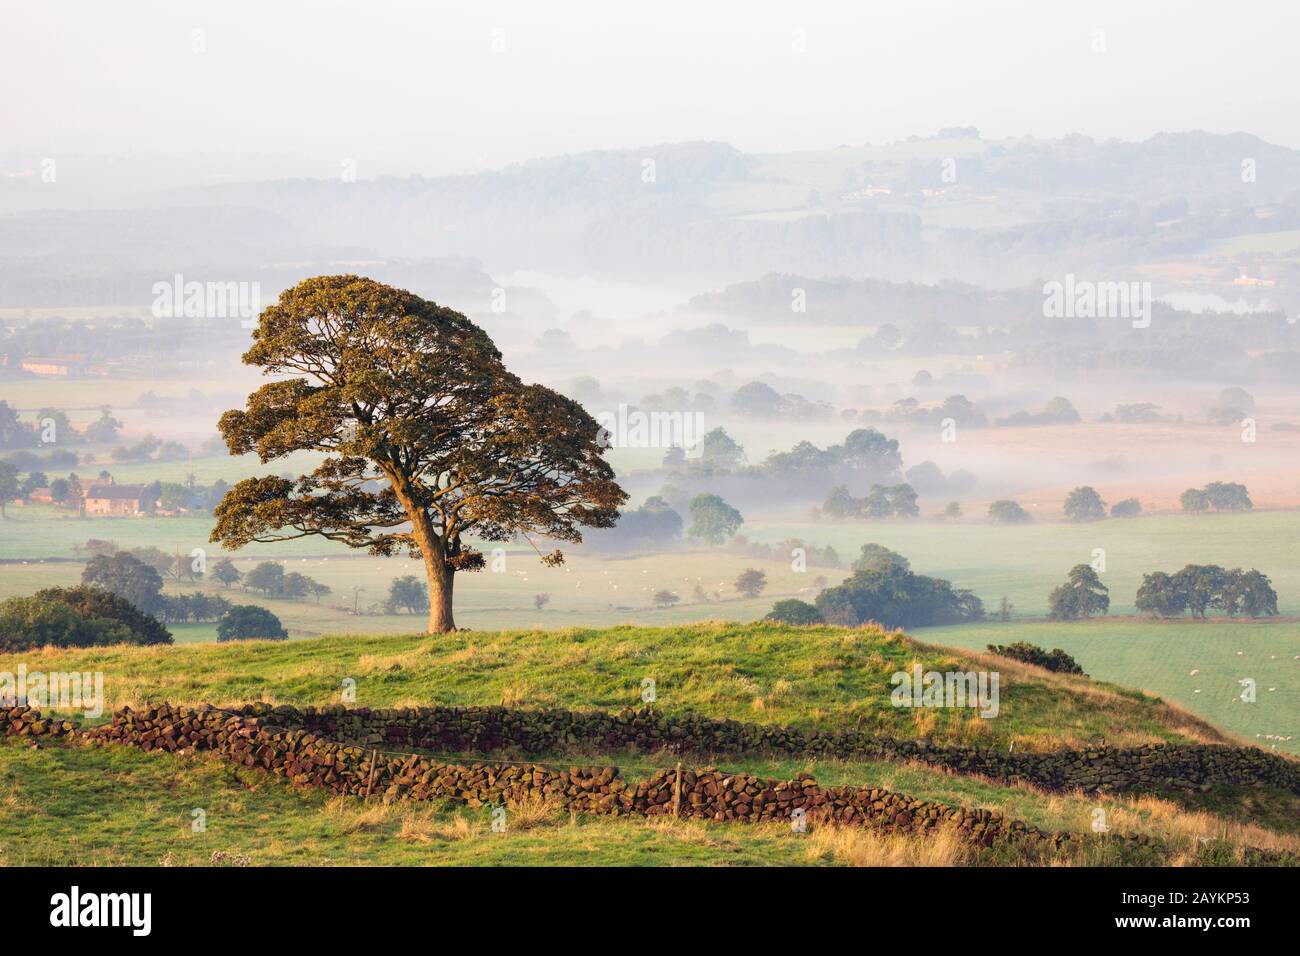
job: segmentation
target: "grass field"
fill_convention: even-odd
[[[1025,525],[998,525],[976,519],[939,525],[929,522],[790,522],[743,529],[754,540],[776,541],[794,537],[834,546],[844,561],[853,558],[864,542],[876,542],[900,552],[910,560],[914,571],[950,579],[958,587],[971,589],[992,608],[1005,594],[1022,614],[1044,615],[1050,590],[1063,581],[1072,565],[1093,562],[1095,549],[1104,549],[1106,566],[1100,577],[1110,590],[1112,614],[1134,613],[1133,600],[1144,573],[1160,570],[1173,572],[1188,564],[1218,564],[1228,568],[1257,568],[1272,579],[1282,614],[1300,614],[1300,562],[1296,558],[1296,541],[1300,539],[1300,511],[1274,511],[1237,514],[1155,515],[1132,519],[1112,519],[1086,524],[1040,521]]]
[[[1300,622],[1154,621],[1143,619],[1101,620],[1068,623],[1042,622],[991,623],[927,629],[917,632],[922,639],[945,645],[976,649],[1023,640],[1050,649],[1059,647],[1073,656],[1090,676],[1150,691],[1258,744],[1300,754],[1300,680]],[[1243,677],[1256,680],[1256,701],[1248,704],[1240,699]],[[1269,736],[1292,738],[1288,740],[1268,740]]]
[[[491,832],[489,809],[471,810],[442,802],[414,805],[372,803],[291,789],[283,780],[229,765],[212,756],[145,753],[126,748],[29,747],[0,742],[0,828],[7,836],[0,848],[0,865],[183,866],[224,864],[321,866],[382,865],[686,865],[731,866],[956,865],[1029,861],[975,853],[942,836],[886,837],[856,829],[823,828],[800,834],[781,824],[751,825],[573,815],[541,806],[508,807],[506,832]],[[920,766],[867,763],[841,766],[799,765],[827,784],[841,780],[899,790],[919,797],[996,809],[1045,828],[1086,831],[1098,806],[1116,832],[1147,833],[1168,843],[1172,856],[1164,861],[1098,845],[1076,863],[1168,862],[1233,863],[1235,849],[1244,845],[1300,851],[1294,802],[1283,795],[1258,791],[1221,793],[1211,805],[1203,798],[1115,797],[1052,795],[939,773]],[[786,779],[793,766],[759,763],[734,767]],[[203,811],[204,828],[194,831],[195,810]]]
[[[918,643],[900,633],[871,628],[804,628],[719,622],[684,626],[478,632],[456,632],[448,635],[358,636],[282,642],[43,650],[0,656],[0,671],[16,672],[20,662],[30,670],[102,671],[108,708],[145,701],[227,705],[259,700],[300,705],[338,703],[345,678],[355,680],[357,706],[508,704],[513,706],[617,709],[639,705],[643,678],[655,680],[658,709],[824,729],[860,728],[901,737],[928,737],[1039,750],[1106,740],[1121,746],[1168,740],[1225,740],[1221,732],[1183,711],[1121,687],[1045,672],[988,655]],[[999,714],[987,720],[970,708],[903,708],[890,705],[891,676],[916,664],[938,671],[998,671],[1001,676]]]
[[[887,673],[914,660],[938,668],[988,666],[980,655],[961,656],[879,630],[718,625],[684,628],[458,634],[445,637],[365,637],[224,646],[49,651],[0,658],[0,669],[13,669],[19,659],[46,670],[103,669],[113,705],[129,700],[334,702],[343,676],[357,678],[358,704],[376,706],[435,702],[618,707],[637,703],[642,676],[655,676],[660,708],[837,728],[859,726],[1026,748],[1076,743],[1105,735],[1117,742],[1170,739],[1222,739],[1210,728],[1155,700],[1081,678],[1066,678],[1012,664],[1003,667],[1003,713],[976,730],[967,716],[931,710],[924,720],[888,705]],[[492,833],[488,812],[441,803],[385,805],[291,789],[283,780],[229,765],[208,754],[171,754],[47,744],[37,749],[14,741],[0,744],[0,864],[193,865],[245,857],[250,865],[689,865],[965,865],[1054,862],[972,851],[943,836],[886,837],[863,830],[823,827],[802,835],[785,826],[588,817],[535,805],[508,807],[506,833]],[[994,809],[1040,827],[1086,832],[1099,806],[1116,832],[1151,834],[1165,846],[1158,854],[1097,844],[1070,863],[1234,863],[1244,845],[1300,852],[1300,800],[1276,791],[1226,789],[1193,796],[1050,794],[911,764],[750,758],[724,760],[722,766],[784,780],[804,770],[826,785],[882,786],[928,800]],[[593,754],[591,762],[614,762],[634,781],[673,758],[654,754]],[[205,830],[192,830],[195,809],[204,811]],[[552,756],[566,766],[582,759]]]

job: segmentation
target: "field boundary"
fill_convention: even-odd
[[[281,776],[295,786],[321,789],[343,796],[392,801],[448,799],[474,808],[510,806],[539,801],[574,812],[756,823],[787,822],[798,828],[817,825],[861,826],[898,834],[952,829],[961,841],[988,848],[1001,843],[1056,852],[1079,847],[1092,838],[1075,832],[1043,830],[991,810],[967,808],[919,799],[879,787],[819,786],[812,774],[800,773],[792,780],[776,780],[709,767],[659,769],[632,785],[615,765],[559,767],[525,762],[446,764],[420,754],[386,751],[334,741],[307,730],[279,727],[262,717],[206,706],[200,709],[163,705],[135,711],[127,706],[115,712],[110,722],[84,731],[72,721],[42,718],[40,712],[23,705],[0,711],[0,735],[38,740],[44,738],[94,745],[125,745],[152,752],[210,751],[228,761]],[[1146,835],[1106,834],[1107,842],[1164,851],[1162,843]],[[1271,859],[1264,851],[1254,851],[1260,861]]]
[[[239,713],[364,746],[414,746],[420,749],[488,753],[509,748],[527,754],[578,754],[584,751],[630,750],[703,755],[777,755],[798,758],[868,759],[916,761],[958,773],[982,776],[1012,784],[1024,782],[1048,791],[1106,791],[1203,790],[1222,785],[1268,785],[1300,794],[1300,763],[1255,747],[1201,744],[1153,744],[1126,749],[1105,746],[1024,753],[877,736],[858,731],[829,732],[708,718],[695,713],[665,714],[648,707],[617,712],[495,707],[348,708],[340,706],[298,708],[249,703]]]

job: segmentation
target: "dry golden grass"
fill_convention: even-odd
[[[1116,832],[1145,832],[1161,838],[1174,848],[1186,847],[1177,857],[1187,864],[1195,862],[1194,852],[1198,843],[1217,841],[1231,845],[1240,858],[1247,846],[1270,851],[1278,851],[1300,856],[1300,835],[1281,833],[1255,825],[1233,821],[1201,811],[1190,810],[1172,801],[1149,795],[1110,798],[1098,804],[1106,810],[1108,825]],[[1087,829],[1086,822],[1080,829]]]
[[[926,866],[957,866],[967,862],[969,851],[954,828],[946,828],[919,834],[892,834],[856,827],[819,826],[809,834],[808,856],[815,861],[833,861],[852,866],[873,867]]]
[[[464,816],[458,813],[449,819],[445,820],[436,819],[427,810],[406,812],[401,818],[398,838],[403,841],[412,843],[455,842],[472,838],[478,834],[478,828]]]
[[[1125,732],[1126,718],[1135,717],[1146,707],[1152,706],[1152,701],[1140,702],[1129,696],[1122,695],[1081,675],[1061,674],[985,651],[965,651],[969,668],[971,661],[979,668],[999,672],[1002,692],[1020,682],[1044,685],[1053,690],[1065,710],[1083,707],[1102,708],[1113,716],[1113,735],[1107,737],[1107,744],[1118,747],[1139,746],[1150,742],[1149,734]],[[1160,714],[1161,723],[1199,743],[1209,744],[1254,745],[1249,741],[1224,731],[1181,707],[1162,700],[1156,707]],[[1039,732],[1015,736],[1016,748],[1022,750],[1044,751],[1086,745],[1096,741],[1082,740],[1067,732],[1055,734]],[[932,652],[942,652],[945,648],[912,641],[916,648]]]

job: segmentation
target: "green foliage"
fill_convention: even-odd
[[[761,570],[751,568],[747,568],[740,573],[734,583],[735,589],[749,598],[757,597],[767,585],[767,574]]]
[[[862,517],[874,519],[893,517],[911,518],[919,516],[916,491],[908,484],[902,483],[890,486],[873,484],[866,496],[860,499],[853,497],[845,486],[837,486],[831,489],[823,505],[823,513],[833,517]]]
[[[1106,517],[1106,505],[1097,491],[1090,486],[1081,486],[1072,490],[1067,497],[1064,504],[1064,513],[1068,520],[1080,522],[1101,520]]]
[[[1038,646],[1021,641],[1007,645],[988,644],[988,650],[996,654],[1026,663],[1041,667],[1054,672],[1087,676],[1079,665],[1069,654],[1058,648],[1048,652]]]
[[[771,611],[765,616],[764,620],[795,626],[813,625],[824,623],[822,615],[814,605],[799,599],[784,599],[775,603]]]
[[[1202,489],[1189,488],[1180,495],[1180,502],[1184,512],[1195,513],[1211,510],[1226,512],[1242,512],[1252,510],[1253,504],[1245,484],[1215,481],[1208,484]]]
[[[703,493],[696,496],[690,503],[691,524],[687,534],[690,538],[712,545],[718,545],[735,534],[743,522],[743,516],[719,496],[714,494]]]
[[[34,596],[38,600],[65,604],[86,620],[105,622],[113,629],[117,642],[142,645],[173,644],[173,636],[156,618],[142,611],[127,599],[117,594],[97,587],[83,585],[69,588],[57,587],[40,590]]]
[[[1175,583],[1172,576],[1164,572],[1153,572],[1144,576],[1135,597],[1135,606],[1138,610],[1160,617],[1179,617],[1186,611],[1188,604],[1187,596],[1182,587]]]
[[[851,565],[851,571],[889,571],[901,573],[911,572],[910,563],[907,558],[897,552],[876,543],[863,544],[858,557]]]
[[[236,605],[229,608],[221,618],[217,626],[218,640],[222,642],[250,639],[283,640],[287,638],[288,634],[277,617],[268,609],[254,605]]]
[[[428,612],[429,600],[426,584],[413,575],[405,575],[391,582],[385,605],[386,614],[395,614],[404,609],[412,614]]]
[[[123,424],[113,416],[108,406],[102,406],[99,418],[86,427],[84,434],[87,441],[96,444],[110,444],[115,442]]]
[[[1031,522],[1032,518],[1026,510],[1016,502],[1012,500],[1002,499],[991,503],[988,510],[988,515],[991,519],[1000,523],[1015,524]]]
[[[780,410],[781,396],[777,391],[764,383],[753,381],[739,388],[731,398],[732,408],[741,416],[753,418],[776,418]]]
[[[142,612],[150,615],[161,609],[162,577],[158,570],[125,551],[108,555],[96,555],[87,564],[81,576],[81,584],[103,589],[123,598]]]
[[[0,461],[0,517],[5,516],[5,505],[21,496],[22,490],[18,477],[19,473],[17,468],[9,462]]]
[[[1049,616],[1054,620],[1075,620],[1109,612],[1110,602],[1107,587],[1102,584],[1096,570],[1088,564],[1078,564],[1069,571],[1067,583],[1054,589],[1049,597]]]
[[[240,581],[243,576],[230,558],[222,558],[214,566],[211,573],[213,578],[227,588]]]
[[[231,602],[220,595],[211,595],[196,591],[189,594],[173,595],[164,594],[161,613],[162,619],[170,623],[205,622],[218,621],[232,606]]]
[[[88,620],[64,603],[32,597],[13,597],[0,602],[0,651],[9,652],[48,646],[70,647],[99,645],[115,643],[113,630],[104,623]]]
[[[465,316],[409,293],[361,277],[346,275],[311,278],[286,291],[262,313],[244,362],[263,369],[275,379],[249,395],[246,408],[225,412],[220,429],[232,455],[256,452],[263,464],[303,450],[324,455],[316,469],[295,479],[273,476],[244,479],[229,490],[216,509],[211,540],[230,546],[317,536],[386,556],[402,551],[425,560],[430,598],[430,632],[454,630],[451,602],[454,572],[482,569],[483,555],[465,543],[469,535],[495,542],[534,532],[559,541],[581,542],[581,527],[611,527],[626,497],[603,455],[600,427],[578,403],[540,385],[527,385],[506,369],[491,338]]]
[[[275,562],[264,561],[259,563],[244,575],[244,586],[252,590],[258,591],[267,596],[279,595],[283,593],[285,576],[284,566]]]
[[[655,592],[652,597],[652,601],[656,607],[665,608],[670,607],[676,604],[680,601],[680,596],[674,592],[666,589],[660,589]]]
[[[1177,617],[1189,609],[1193,617],[1204,619],[1210,609],[1219,609],[1232,618],[1242,614],[1252,618],[1278,615],[1278,598],[1269,578],[1257,570],[1225,569],[1216,565],[1188,565],[1173,575],[1158,571],[1144,576],[1134,602],[1138,609],[1160,617]]]
[[[827,623],[853,627],[872,620],[886,627],[912,627],[929,626],[982,619],[984,612],[982,601],[969,591],[954,589],[949,581],[915,574],[892,559],[879,560],[871,558],[872,566],[855,572],[838,586],[823,591],[816,597],[815,606]]]
[[[1110,512],[1112,518],[1128,518],[1135,517],[1141,514],[1142,508],[1139,499],[1130,497],[1119,501],[1112,505]]]
[[[715,470],[723,472],[734,470],[744,462],[744,449],[730,437],[722,427],[715,427],[702,437],[700,445],[700,462]]]

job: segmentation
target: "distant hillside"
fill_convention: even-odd
[[[166,194],[170,204],[237,205],[270,210],[321,242],[364,245],[385,256],[472,254],[494,269],[526,268],[643,278],[754,275],[769,271],[798,271],[813,275],[884,273],[903,278],[931,279],[946,276],[1005,287],[1066,266],[1075,268],[1196,252],[1217,238],[1300,227],[1300,151],[1274,146],[1248,134],[1166,133],[1136,144],[1071,136],[1058,140],[981,141],[967,130],[901,143],[789,154],[746,154],[725,143],[681,143],[542,159],[478,175],[343,181],[301,180],[232,184]]]

